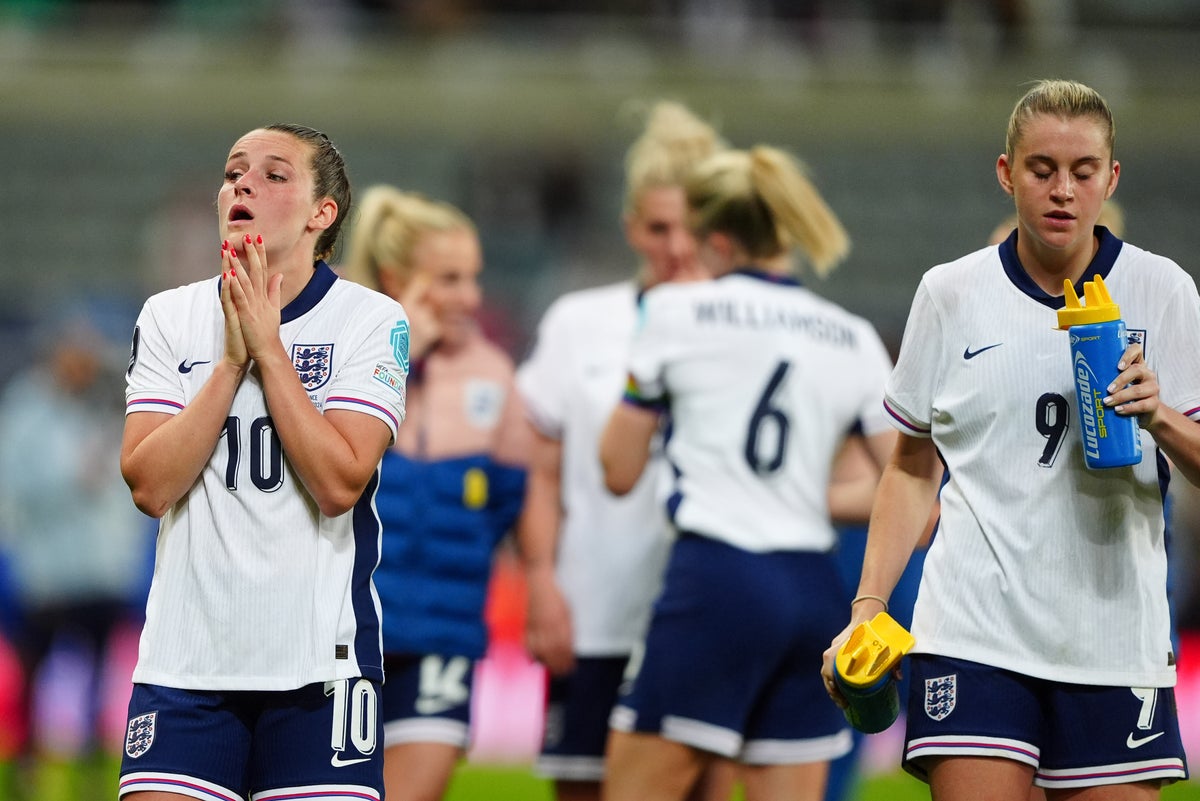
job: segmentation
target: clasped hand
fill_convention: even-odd
[[[245,259],[239,258],[235,244],[226,240],[222,247],[222,268],[221,301],[225,319],[225,359],[244,370],[251,359],[257,358],[264,354],[267,348],[279,342],[281,274],[269,276],[266,250],[261,235],[254,238],[247,234],[242,242]]]

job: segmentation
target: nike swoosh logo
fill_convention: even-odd
[[[1003,344],[1004,343],[998,343],[978,349],[972,352],[969,346],[964,349],[963,357],[966,361],[972,359],[980,354]]]
[[[331,765],[335,768],[339,768],[353,765],[368,762],[370,758],[342,759],[339,754],[334,754],[330,761]]]
[[[1128,748],[1135,749],[1152,741],[1162,736],[1166,732],[1161,732],[1142,738],[1135,738],[1134,734],[1130,733],[1127,738],[1126,744]]]
[[[177,370],[182,374],[190,373],[194,366],[211,363],[209,360],[195,361],[189,363],[185,360],[180,362]]]

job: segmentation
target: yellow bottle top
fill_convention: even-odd
[[[1081,305],[1070,280],[1064,278],[1064,298],[1067,304],[1057,312],[1059,329],[1065,330],[1075,325],[1082,325],[1112,321],[1120,318],[1119,306],[1114,303],[1101,277],[1097,275],[1094,280],[1084,284],[1086,306]]]
[[[835,667],[842,680],[851,686],[866,687],[873,685],[886,675],[895,665],[915,644],[913,636],[885,612],[880,612],[872,620],[859,624],[835,656]]]

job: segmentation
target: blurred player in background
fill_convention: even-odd
[[[152,296],[139,314],[127,376],[127,407],[120,466],[138,509],[161,519],[156,560],[130,705],[119,794],[129,800],[313,797],[348,801],[382,797],[383,751],[378,707],[383,674],[378,600],[371,576],[379,557],[380,524],[373,502],[382,456],[403,418],[409,325],[399,303],[338,277],[326,264],[352,200],[342,156],[324,134],[298,125],[274,125],[244,134],[229,151],[217,200],[222,275]]]
[[[1099,93],[1077,82],[1038,81],[1014,106],[996,173],[1001,187],[1013,197],[1020,223],[1007,240],[926,272],[917,291],[886,401],[901,438],[881,481],[859,588],[849,625],[826,652],[823,673],[833,698],[839,698],[831,679],[833,655],[852,627],[881,610],[921,530],[946,465],[939,530],[927,554],[913,624],[917,646],[905,670],[911,675],[904,767],[929,782],[935,799],[1025,801],[1036,784],[1050,799],[1156,799],[1163,783],[1187,777],[1173,692],[1175,672],[1166,584],[1163,496],[1171,462],[1194,485],[1200,478],[1200,386],[1200,301],[1193,280],[1174,263],[1122,241],[1097,222],[1120,177],[1111,111]],[[1130,331],[1139,333],[1117,366],[1123,371],[1101,396],[1108,413],[1139,416],[1144,457],[1130,468],[1088,469],[1075,430],[1076,394],[1066,335],[1056,331],[1066,280],[1083,296],[1082,282],[1102,275]]]
[[[615,498],[604,486],[597,450],[600,434],[611,409],[619,400],[641,292],[663,283],[707,278],[696,258],[695,242],[687,226],[683,180],[697,162],[726,146],[716,130],[678,102],[660,100],[647,110],[644,130],[627,152],[623,223],[627,242],[639,259],[635,277],[617,284],[569,293],[553,303],[540,322],[535,348],[520,370],[518,383],[534,428],[530,483],[521,525],[522,554],[529,590],[528,649],[551,673],[543,749],[536,765],[537,772],[554,780],[558,801],[589,801],[599,798],[609,717],[621,683],[644,634],[652,601],[659,589],[670,541],[661,502],[665,466],[655,458],[645,477],[625,497]],[[729,770],[712,778],[712,798],[729,798],[733,776]]]
[[[382,559],[375,576],[383,608],[386,683],[383,696],[386,786],[389,801],[432,801],[442,798],[456,765],[469,743],[471,698],[475,666],[488,646],[483,614],[495,547],[516,520],[524,495],[528,442],[511,359],[483,336],[475,319],[480,303],[481,250],[474,224],[456,207],[388,186],[375,186],[364,193],[346,261],[346,276],[401,301],[411,321],[408,417],[393,447],[384,454],[376,503],[383,525]]]
[[[152,542],[148,519],[135,508],[119,470],[123,373],[129,322],[124,314],[107,316],[99,304],[88,308],[76,307],[37,326],[33,332],[32,363],[9,380],[0,399],[0,550],[11,558],[13,586],[13,633],[26,681],[14,683],[24,702],[22,717],[0,727],[13,736],[28,728],[23,776],[32,796],[41,799],[111,797],[113,775],[101,780],[91,775],[93,766],[114,771],[124,742],[124,717],[129,698],[129,671],[144,604]],[[106,319],[120,317],[120,344]]]
[[[702,261],[716,280],[686,285],[664,285],[647,292],[628,361],[629,386],[602,435],[601,458],[608,488],[625,493],[644,475],[661,414],[670,414],[671,431],[664,450],[673,474],[667,508],[677,535],[647,637],[643,663],[613,714],[604,797],[610,801],[683,798],[704,766],[718,756],[736,759],[748,801],[783,798],[817,801],[824,793],[829,761],[851,750],[851,734],[838,708],[824,702],[821,681],[804,668],[820,658],[824,632],[836,632],[848,596],[831,556],[837,537],[830,519],[829,487],[835,458],[850,435],[864,435],[876,467],[883,463],[893,443],[880,402],[891,359],[871,325],[802,287],[791,273],[789,255],[800,251],[821,277],[843,260],[851,245],[844,229],[793,157],[775,147],[760,147],[717,153],[700,164],[685,183],[689,218]]]

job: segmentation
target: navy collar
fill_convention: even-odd
[[[337,274],[322,260],[318,260],[314,265],[313,275],[299,295],[285,307],[281,311],[281,324],[290,322],[302,316],[316,306],[325,296],[338,278]]]
[[[799,287],[803,285],[796,276],[773,273],[754,267],[747,266],[745,267],[737,268],[719,277],[715,280],[732,275],[739,275],[765,281],[779,285]],[[635,302],[639,307],[646,290],[639,282],[635,287]]]
[[[316,306],[338,279],[338,275],[321,259],[314,263],[313,274],[309,281],[299,295],[281,311],[281,324],[290,322],[302,316]],[[217,288],[219,302],[222,278],[218,278]]]
[[[1065,302],[1063,296],[1051,296],[1032,280],[1021,264],[1017,255],[1016,246],[1018,231],[1014,230],[999,246],[999,254],[1003,268],[1010,281],[1028,297],[1052,309],[1061,309]],[[1084,273],[1075,284],[1075,290],[1078,297],[1084,297],[1083,283],[1093,280],[1097,276],[1107,278],[1123,246],[1123,242],[1103,226],[1097,225],[1094,230],[1099,239],[1099,248]]]
[[[728,276],[739,275],[780,285],[798,287],[802,285],[799,279],[794,276],[769,272],[753,266],[746,266],[737,268],[721,276],[717,280]]]

